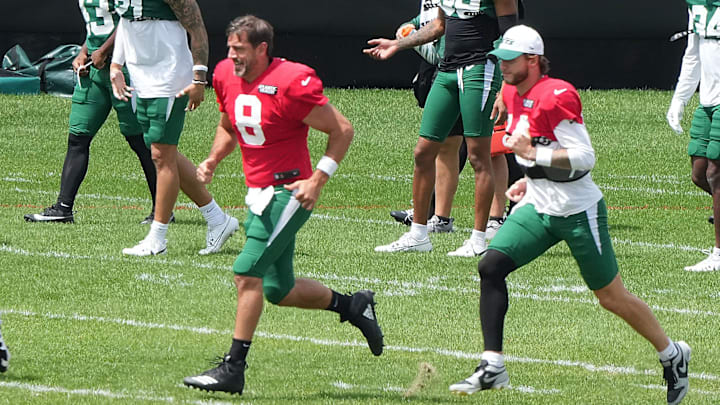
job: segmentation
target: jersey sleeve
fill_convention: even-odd
[[[563,120],[567,120],[573,122],[583,123],[582,112],[582,106],[579,95],[575,89],[568,82],[563,85],[567,87],[559,86],[555,86],[552,91],[548,93],[548,97],[554,98],[553,102],[549,104],[547,110],[543,111],[550,129],[554,130]]]
[[[290,80],[285,96],[287,105],[286,113],[289,117],[300,121],[304,120],[314,107],[325,105],[328,101],[327,97],[323,94],[323,85],[321,80],[316,74],[314,70],[308,68],[302,70]]]

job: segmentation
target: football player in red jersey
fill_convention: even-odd
[[[244,172],[248,189],[246,200],[249,210],[245,224],[247,240],[233,267],[238,294],[236,320],[231,349],[220,365],[199,375],[185,378],[185,385],[205,390],[242,394],[247,353],[262,311],[263,294],[272,304],[310,309],[323,309],[338,312],[341,321],[348,321],[362,331],[373,354],[381,355],[383,346],[383,337],[375,315],[374,292],[365,290],[349,295],[340,294],[314,280],[293,277],[294,236],[310,215],[323,187],[347,152],[354,134],[351,124],[324,96],[322,83],[312,68],[272,56],[273,28],[268,22],[250,15],[233,19],[227,30],[228,57],[216,66],[213,81],[221,115],[212,149],[207,159],[198,166],[197,176],[200,181],[209,183],[219,162],[240,145]],[[325,153],[313,172],[307,143],[309,126],[329,135]]]
[[[668,385],[667,400],[669,404],[678,404],[688,391],[688,365],[691,349],[685,342],[674,342],[668,338],[647,304],[629,292],[622,283],[608,230],[606,206],[601,192],[592,180],[589,172],[595,164],[595,155],[583,119],[581,101],[575,88],[568,82],[548,77],[549,64],[544,56],[544,44],[538,33],[530,27],[519,25],[508,30],[498,48],[489,53],[499,59],[505,84],[501,95],[508,110],[507,129],[511,135],[506,143],[513,151],[526,176],[508,189],[508,196],[518,203],[488,247],[488,251],[478,265],[481,282],[480,308],[484,347],[481,363],[470,377],[450,386],[451,391],[462,394],[470,394],[482,390],[507,386],[509,382],[502,352],[504,319],[508,308],[508,293],[505,279],[510,273],[535,259],[561,240],[566,242],[578,265],[583,279],[598,299],[601,306],[622,318],[656,348],[664,371],[663,375]]]

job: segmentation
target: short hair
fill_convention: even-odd
[[[249,43],[255,48],[263,42],[268,43],[267,53],[268,57],[272,56],[274,32],[272,25],[265,20],[252,15],[245,15],[236,18],[231,21],[226,30],[226,34],[229,38],[230,35],[236,35],[240,36],[241,32],[245,32]]]

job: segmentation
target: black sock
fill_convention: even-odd
[[[153,207],[152,211],[154,213],[156,197],[156,184],[157,180],[156,169],[151,157],[151,153],[145,144],[144,139],[142,134],[138,135],[132,136],[125,136],[126,140],[133,151],[134,151],[138,158],[146,178],[147,184],[151,195]]]
[[[501,221],[505,218],[501,216],[500,217],[496,216],[495,216],[489,216],[489,220],[492,220]]]
[[[344,295],[332,290],[332,296],[330,304],[326,309],[327,310],[335,312],[341,315],[347,314],[349,309],[352,298],[350,295]]]
[[[246,358],[252,341],[240,340],[233,338],[232,343],[230,350],[230,357],[232,361],[242,361],[244,362]]]
[[[89,147],[93,137],[91,136],[78,136],[73,134],[69,134],[67,151],[62,171],[60,191],[58,198],[58,205],[61,204],[63,209],[72,210],[77,193],[81,184],[84,179],[88,169],[89,153]]]
[[[437,215],[437,216],[440,220],[448,222],[450,221],[450,217],[446,217]]]

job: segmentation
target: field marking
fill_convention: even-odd
[[[642,388],[649,389],[666,391],[668,387],[664,385],[652,384],[631,384],[631,385]],[[711,391],[698,389],[691,386],[688,395],[692,394],[713,395],[720,395],[720,391]]]
[[[480,295],[480,289],[471,287],[455,287],[436,284],[436,278],[429,282],[394,280],[385,280],[377,278],[350,276],[342,276],[311,271],[297,271],[297,276],[313,278],[320,280],[333,281],[344,283],[355,283],[370,284],[382,287],[381,293],[392,296],[403,295],[410,296],[419,294],[415,290],[424,290],[454,293]],[[553,286],[533,287],[523,284],[510,282],[508,287],[531,291],[529,293],[510,292],[510,297],[545,302],[577,303],[582,304],[599,305],[595,298],[575,298],[563,296],[542,295],[534,292],[544,293],[567,292],[581,295],[584,291],[578,286]],[[45,252],[32,252],[0,243],[0,253],[4,252],[19,255],[82,260],[127,262],[131,261],[137,262],[136,258],[121,256],[99,255],[95,256],[87,255],[74,255],[69,253],[53,251]],[[189,266],[212,270],[217,270],[228,272],[232,271],[232,266],[218,266],[206,263],[176,259],[148,258],[142,258],[147,263],[180,266]],[[687,308],[674,308],[647,304],[655,311],[685,315],[719,317],[720,312]],[[135,275],[144,281],[164,283],[171,280],[164,281],[162,275],[151,276]]]
[[[129,399],[137,401],[151,401],[173,403],[183,403],[199,405],[241,405],[245,403],[210,400],[185,400],[177,399],[171,396],[157,396],[140,393],[135,394],[124,392],[114,392],[109,390],[93,388],[81,389],[70,389],[62,387],[32,384],[10,381],[0,381],[0,388],[8,388],[19,389],[32,392],[37,394],[42,393],[64,394],[68,395],[100,397],[115,399]]]
[[[377,391],[390,392],[405,392],[406,388],[388,385],[380,387],[373,387],[365,385],[360,385],[348,383],[341,381],[336,381],[329,384],[336,388],[346,390],[357,389]]]
[[[140,321],[128,319],[76,314],[69,315],[53,313],[40,313],[31,311],[14,309],[0,309],[0,314],[11,314],[29,317],[43,317],[49,319],[74,320],[92,322],[107,323],[151,329],[162,329],[203,334],[214,334],[229,335],[233,333],[231,329],[223,330],[205,327],[198,327]],[[590,372],[599,372],[613,374],[660,376],[659,372],[653,369],[639,370],[632,366],[600,365],[585,362],[555,359],[538,359],[526,357],[506,355],[504,361],[528,364],[544,364],[564,367],[581,368]],[[285,334],[257,331],[256,336],[274,340],[304,342],[322,346],[350,347],[365,348],[368,343],[348,340],[343,341]],[[430,353],[442,356],[460,359],[481,360],[481,353],[429,347],[416,347],[392,345],[386,345],[385,350],[413,353]],[[703,372],[692,372],[687,374],[694,379],[710,381],[720,381],[720,376]]]

